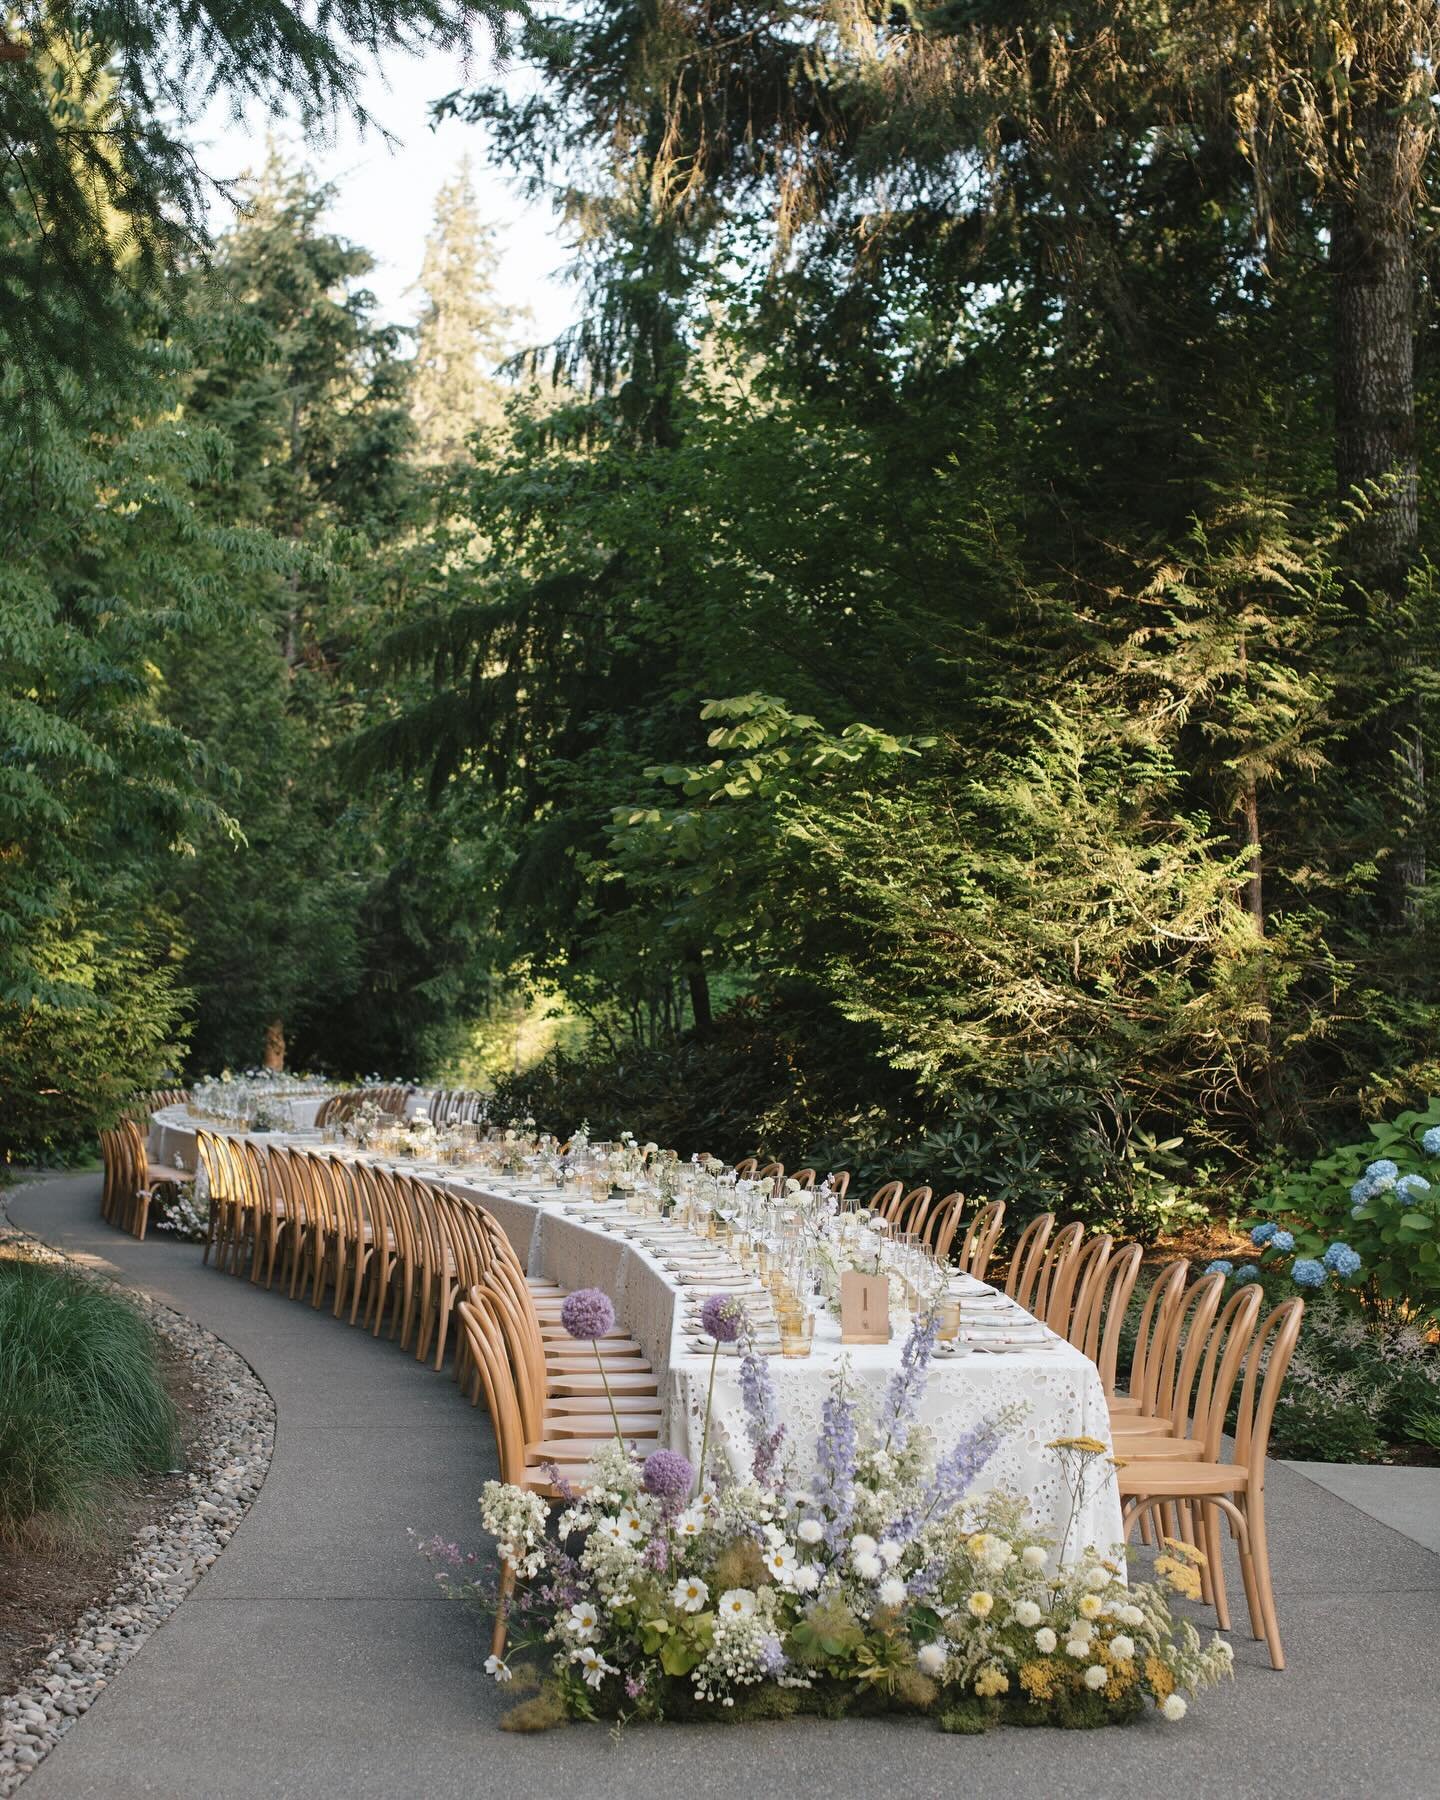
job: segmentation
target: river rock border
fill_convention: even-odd
[[[138,1306],[156,1330],[190,1362],[192,1387],[208,1396],[186,1474],[187,1493],[161,1522],[143,1527],[111,1593],[54,1642],[42,1661],[18,1690],[0,1699],[0,1800],[12,1794],[215,1561],[253,1501],[268,1471],[274,1444],[275,1406],[269,1393],[246,1361],[209,1331],[137,1291],[105,1280],[10,1224],[0,1196],[0,1240],[22,1242],[36,1259],[66,1264],[80,1276],[119,1293]]]

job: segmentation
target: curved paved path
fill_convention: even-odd
[[[489,1426],[444,1377],[322,1313],[202,1267],[199,1249],[156,1236],[139,1245],[98,1218],[98,1178],[50,1178],[10,1197],[13,1223],[200,1321],[246,1356],[277,1401],[276,1456],[258,1500],[217,1564],[21,1789],[25,1800],[320,1800],[448,1800],[483,1795],[611,1800],[656,1791],[696,1800],[773,1796],[866,1800],[878,1794],[946,1797],[977,1788],[996,1800],[1075,1800],[1171,1791],[1185,1796],[1432,1799],[1440,1789],[1440,1708],[1435,1704],[1440,1557],[1380,1525],[1300,1474],[1278,1466],[1271,1490],[1277,1585],[1291,1668],[1277,1675],[1248,1635],[1236,1635],[1237,1680],[1201,1701],[1178,1729],[1151,1718],[1129,1730],[1063,1734],[1034,1730],[955,1740],[917,1723],[632,1729],[616,1744],[603,1728],[575,1727],[530,1739],[495,1731],[503,1703],[480,1669],[485,1650],[481,1621],[439,1598],[406,1530],[477,1542],[476,1494],[495,1466]]]

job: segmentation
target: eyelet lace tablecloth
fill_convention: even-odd
[[[1034,1529],[1058,1544],[1068,1527],[1071,1552],[1089,1545],[1108,1551],[1122,1542],[1120,1502],[1114,1477],[1092,1482],[1073,1518],[1059,1462],[1047,1446],[1059,1438],[1086,1436],[1111,1444],[1108,1410],[1096,1365],[1065,1341],[1048,1334],[1044,1347],[934,1357],[917,1420],[933,1433],[940,1451],[986,1420],[1009,1414],[1000,1447],[974,1484],[977,1497],[995,1491],[1026,1498]],[[576,1216],[567,1194],[497,1177],[402,1162],[391,1166],[423,1175],[493,1214],[531,1276],[552,1279],[566,1290],[598,1286],[614,1300],[618,1315],[645,1353],[667,1398],[667,1441],[697,1458],[712,1358],[694,1347],[695,1332],[685,1324],[685,1288],[663,1265],[662,1255],[635,1240],[649,1222],[619,1215],[602,1223]],[[900,1364],[901,1337],[879,1346],[843,1346],[837,1321],[826,1314],[817,1323],[813,1355],[803,1359],[767,1358],[788,1443],[807,1464],[824,1402],[843,1357],[852,1383],[878,1400]],[[738,1358],[726,1352],[717,1361],[711,1431],[739,1471],[749,1464]],[[161,1125],[173,1150],[188,1130],[187,1166],[194,1166],[194,1125],[180,1108],[155,1115],[150,1142]],[[271,1134],[271,1141],[322,1150],[316,1133]]]

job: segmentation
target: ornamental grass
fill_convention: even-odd
[[[33,1523],[60,1530],[82,1530],[107,1484],[172,1466],[176,1452],[177,1419],[162,1380],[154,1334],[134,1307],[62,1269],[21,1260],[0,1260],[0,1534],[11,1539]]]

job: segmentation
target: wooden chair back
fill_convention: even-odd
[[[1103,1281],[1114,1241],[1107,1234],[1097,1233],[1084,1243],[1055,1275],[1051,1284],[1045,1322],[1057,1334],[1076,1344],[1083,1339],[1088,1307],[1099,1283]]]
[[[1190,1265],[1188,1259],[1182,1257],[1165,1264],[1153,1280],[1142,1305],[1128,1374],[1126,1393],[1142,1414],[1154,1413],[1154,1393],[1162,1346],[1176,1308],[1183,1298]]]
[[[1004,1291],[1021,1306],[1032,1311],[1035,1291],[1044,1264],[1046,1250],[1057,1219],[1052,1211],[1036,1216],[1022,1231],[1011,1256]]]
[[[920,1236],[938,1261],[944,1263],[949,1260],[965,1204],[965,1196],[957,1191],[942,1198],[929,1209]]]
[[[1083,1244],[1085,1227],[1082,1222],[1075,1221],[1060,1229],[1050,1241],[1035,1282],[1028,1309],[1039,1319],[1048,1319],[1056,1293],[1071,1277],[1073,1266]]]
[[[970,1223],[956,1259],[959,1267],[979,1280],[983,1280],[1003,1227],[1006,1208],[1004,1201],[992,1201],[979,1209]]]
[[[1096,1284],[1087,1306],[1077,1343],[1087,1357],[1097,1365],[1106,1393],[1113,1391],[1120,1338],[1143,1257],[1143,1247],[1136,1242],[1121,1246],[1111,1254],[1101,1281]]]
[[[1251,1492],[1262,1489],[1270,1430],[1297,1343],[1304,1315],[1304,1301],[1297,1296],[1281,1302],[1258,1327],[1246,1358],[1244,1379],[1238,1404],[1235,1434],[1235,1460],[1249,1467]]]
[[[1155,1417],[1174,1421],[1178,1396],[1190,1394],[1219,1308],[1224,1286],[1224,1277],[1218,1273],[1201,1277],[1186,1290],[1172,1311],[1160,1349],[1151,1389]]]

